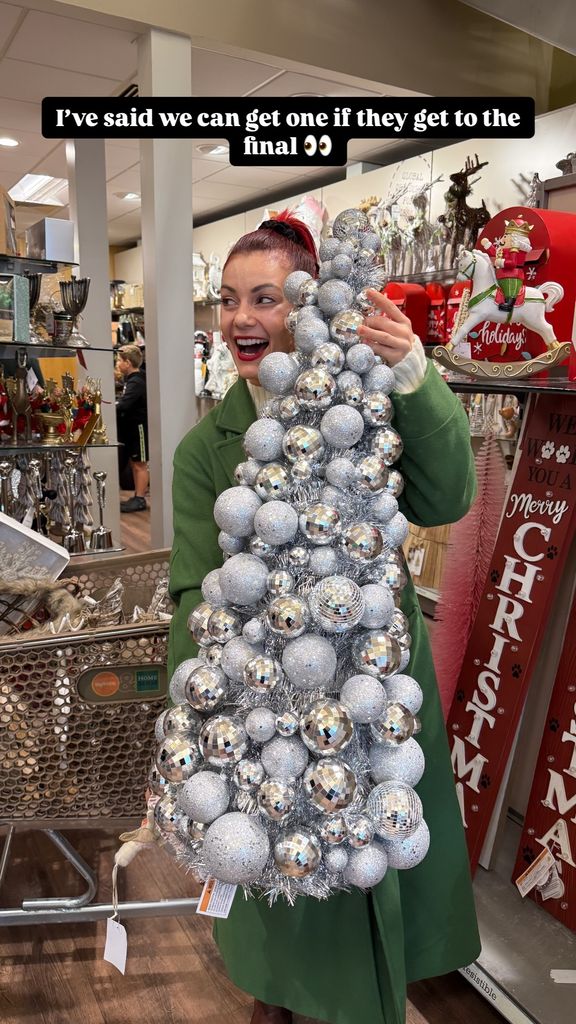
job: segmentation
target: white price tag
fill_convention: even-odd
[[[27,371],[26,381],[28,392],[32,392],[38,383],[38,378],[33,368],[31,367]]]
[[[555,860],[552,854],[548,848],[544,847],[542,851],[534,861],[530,865],[514,882],[523,898],[533,889],[546,883],[551,871],[555,866]]]
[[[209,878],[205,884],[199,902],[197,909],[197,914],[222,918],[228,918],[236,891],[237,885],[221,882],[215,879]]]
[[[118,921],[112,918],[107,919],[106,940],[103,959],[117,968],[122,975],[125,975],[125,970],[127,955],[127,935],[125,927]]]

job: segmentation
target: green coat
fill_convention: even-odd
[[[417,736],[426,756],[426,771],[418,787],[431,833],[431,849],[420,867],[407,871],[389,870],[383,881],[370,892],[337,893],[325,901],[299,897],[292,909],[281,899],[270,909],[264,900],[244,900],[238,892],[229,918],[215,925],[215,935],[231,979],[241,988],[266,1002],[287,1007],[300,1014],[339,1024],[404,1024],[406,982],[448,972],[475,960],[480,947],[475,916],[466,847],[454,785],[448,745],[426,629],[411,580],[403,591],[402,606],[409,618],[413,644],[409,671],[423,687],[422,732]],[[171,563],[170,590],[178,606],[172,622],[169,670],[197,652],[185,625],[190,612],[201,599],[200,586],[205,575],[223,562],[212,512],[217,494],[235,483],[234,468],[243,459],[242,434],[257,417],[246,383],[239,379],[226,396],[181,442],[175,454],[173,495],[175,537]],[[431,526],[455,521],[466,513],[475,494],[475,475],[466,414],[431,364],[420,389],[407,395],[392,395],[396,426],[404,441],[404,452],[399,466],[406,484],[399,506],[413,524]]]

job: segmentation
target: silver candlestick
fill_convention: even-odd
[[[107,474],[103,471],[96,471],[93,475],[96,485],[100,525],[92,533],[90,539],[90,549],[97,551],[108,550],[114,547],[111,531],[104,526],[104,512],[106,496],[106,482]]]
[[[9,482],[13,469],[12,463],[7,460],[0,461],[0,500],[1,510],[5,515],[10,515],[12,505]]]
[[[36,528],[37,532],[42,533],[41,510],[40,506],[43,498],[41,475],[42,464],[40,459],[33,458],[28,461],[28,470],[32,485],[32,491],[34,498],[34,508],[36,523]]]
[[[76,460],[74,457],[69,457],[64,460],[64,475],[66,480],[68,505],[69,521],[67,530],[63,538],[63,545],[68,552],[72,553],[80,553],[85,551],[85,541],[83,532],[76,529],[75,522],[75,494]]]

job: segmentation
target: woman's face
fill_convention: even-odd
[[[226,264],[221,289],[221,331],[235,362],[240,377],[258,383],[258,367],[263,356],[271,352],[290,352],[293,348],[293,339],[285,325],[285,317],[292,307],[283,294],[283,283],[292,269],[287,261],[268,252],[254,252],[235,256]]]

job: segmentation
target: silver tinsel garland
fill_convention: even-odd
[[[295,354],[274,353],[261,360],[260,381],[277,397],[268,402],[245,437],[246,460],[236,469],[237,486],[222,492],[213,508],[225,560],[222,569],[209,572],[202,586],[203,601],[191,614],[188,625],[200,655],[177,666],[169,691],[180,706],[157,721],[158,744],[149,783],[157,797],[155,825],[179,860],[204,878],[210,876],[292,902],[300,894],[326,899],[334,889],[374,886],[390,866],[411,869],[425,857],[430,839],[415,788],[425,767],[418,740],[421,689],[407,672],[411,642],[406,618],[397,606],[406,580],[401,550],[408,526],[396,503],[404,482],[394,465],[402,455],[402,440],[392,426],[394,373],[358,342],[357,329],[370,309],[366,288],[380,288],[385,280],[368,220],[360,210],[345,210],[334,221],[334,237],[322,242],[319,282],[299,270],[286,278],[285,295],[295,305],[286,322],[295,337]]]

